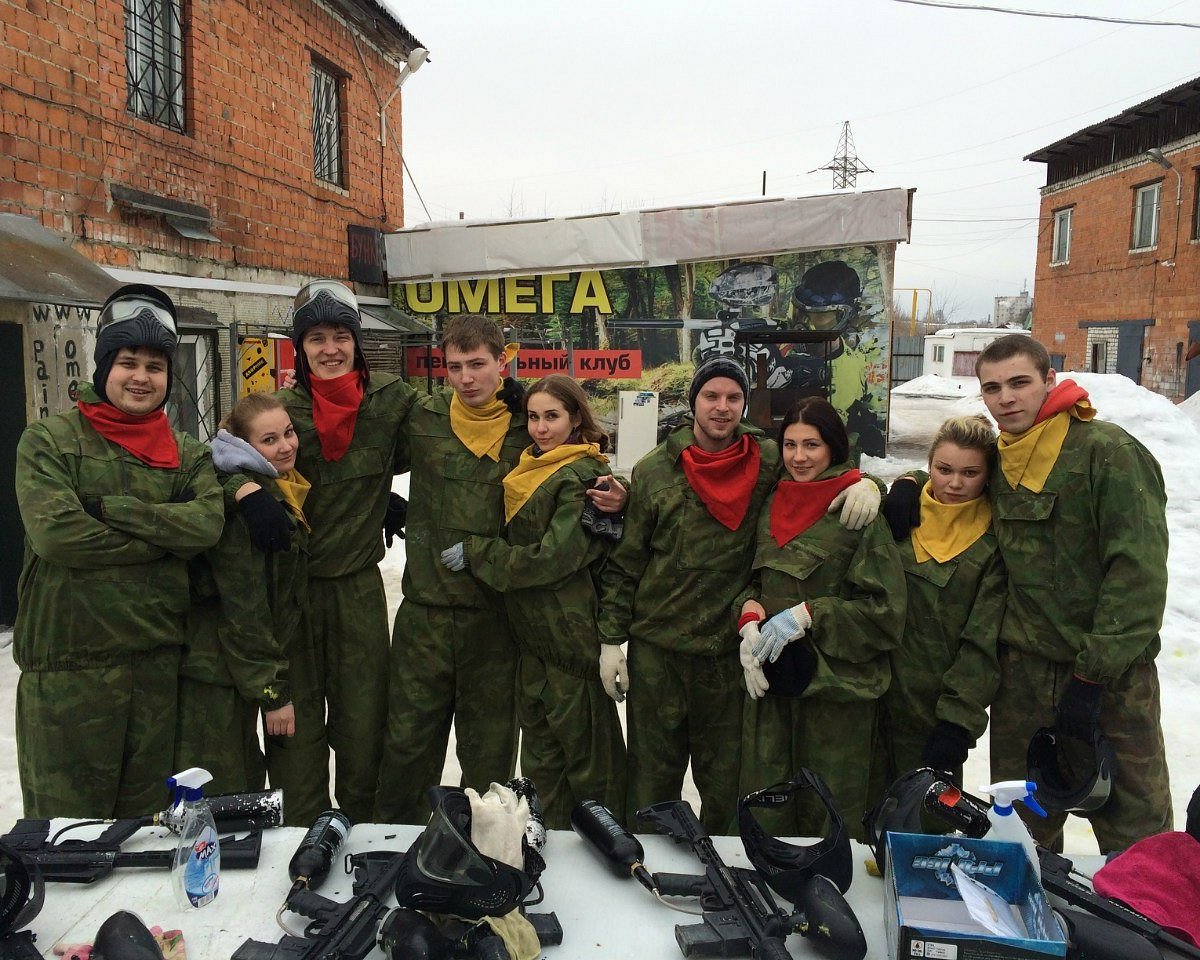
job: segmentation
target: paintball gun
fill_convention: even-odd
[[[639,810],[636,816],[649,821],[677,842],[688,843],[705,868],[704,875],[649,874],[642,864],[643,854],[640,842],[620,825],[604,806],[594,801],[582,801],[571,812],[572,827],[620,874],[632,876],[658,896],[699,897],[703,915],[702,922],[675,926],[676,940],[684,956],[751,956],[765,960],[785,960],[791,956],[784,942],[792,931],[809,938],[815,951],[831,960],[862,960],[868,950],[860,925],[835,885],[822,875],[810,878],[797,902],[798,910],[790,913],[779,908],[765,879],[754,870],[726,865],[686,801],[668,801]]]
[[[482,922],[470,923],[456,939],[446,935],[425,915],[409,907],[398,907],[388,914],[379,931],[379,945],[389,960],[408,960],[419,957],[425,960],[510,960],[510,954],[502,938],[492,932],[489,926]],[[562,927],[553,913],[538,914],[523,914],[530,921],[542,947],[562,944]]]

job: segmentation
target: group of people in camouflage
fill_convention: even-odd
[[[847,431],[834,407],[815,397],[799,402],[771,440],[743,419],[750,385],[740,365],[720,356],[698,366],[688,395],[693,415],[636,465],[628,490],[608,473],[605,438],[576,382],[554,375],[524,391],[504,373],[510,359],[498,325],[483,316],[456,316],[443,331],[448,388],[428,393],[367,366],[354,294],[336,281],[311,281],[295,302],[296,384],[274,396],[243,397],[209,448],[170,427],[165,415],[176,335],[174,305],[160,290],[121,288],[101,310],[93,385],[83,385],[77,409],[30,425],[19,446],[17,490],[28,538],[13,651],[20,669],[16,744],[27,816],[130,816],[161,807],[162,780],[173,768],[207,766],[221,791],[283,786],[288,823],[305,824],[329,804],[329,751],[334,752],[336,803],[355,821],[424,823],[426,788],[440,781],[452,722],[465,784],[505,780],[519,763],[539,788],[548,827],[565,828],[574,801],[593,796],[621,815],[679,794],[690,762],[709,832],[729,832],[739,794],[790,778],[801,765],[821,773],[851,828],[896,774],[923,763],[959,776],[968,751],[989,725],[994,779],[1024,778],[1027,741],[1042,724],[1084,741],[1101,727],[1116,751],[1111,802],[1091,817],[1102,849],[1115,849],[1172,824],[1154,664],[1166,586],[1165,494],[1157,463],[1137,441],[1095,414],[1076,384],[1056,381],[1045,350],[1026,336],[1001,337],[978,358],[983,397],[1001,435],[982,417],[948,420],[930,448],[929,473],[896,480],[881,511],[882,485],[854,469]],[[407,538],[402,601],[390,634],[379,562],[395,536]],[[825,810],[801,806],[778,813],[773,828],[782,835],[819,834]],[[391,493],[393,475],[410,472],[409,503]],[[1039,829],[1047,843],[1061,838],[1061,817]],[[626,737],[615,705],[626,700]]]

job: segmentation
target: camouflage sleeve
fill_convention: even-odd
[[[72,473],[49,432],[40,423],[33,423],[25,430],[18,444],[15,477],[15,489],[26,535],[34,552],[47,561],[69,567],[80,567],[104,564],[118,566],[149,563],[165,556],[166,550],[113,528],[87,514],[79,498]]]
[[[223,657],[236,687],[243,698],[266,709],[276,709],[291,699],[287,683],[287,660],[280,644],[274,634],[267,580],[269,574],[266,555],[252,547],[247,528],[239,516],[230,516],[227,521],[220,541],[207,553],[220,602],[218,634]]]
[[[184,558],[189,558],[213,546],[220,537],[224,521],[223,493],[213,469],[209,450],[197,442],[180,445],[185,465],[190,459],[190,468],[180,474],[173,483],[172,497],[181,497],[190,492],[193,498],[185,502],[151,503],[129,496],[104,496],[103,501],[105,521],[108,526],[160,547],[171,554]]]
[[[627,641],[637,588],[651,556],[651,545],[657,519],[655,508],[644,488],[638,489],[638,467],[635,467],[630,485],[622,539],[613,546],[601,575],[598,628],[602,643],[618,644]]]
[[[500,592],[546,586],[588,566],[604,553],[606,541],[590,535],[580,523],[584,500],[582,483],[574,483],[562,486],[551,522],[539,543],[519,546],[509,544],[502,539],[469,536],[463,545],[469,572],[486,585]]]
[[[1007,593],[1007,579],[1002,559],[996,549],[976,584],[971,585],[975,593],[969,616],[964,628],[957,656],[943,679],[942,688],[936,707],[936,718],[957,724],[977,738],[982,736],[988,725],[987,709],[999,685],[999,667],[997,657],[997,641],[1005,608]]]
[[[1090,632],[1083,634],[1083,644],[1075,662],[1075,672],[1084,679],[1104,683],[1120,677],[1156,639],[1162,623],[1166,600],[1168,535],[1165,511],[1166,497],[1161,472],[1152,455],[1133,439],[1104,451],[1105,461],[1095,469],[1096,483],[1091,508],[1095,511],[1103,575]]]
[[[895,647],[900,641],[904,625],[907,590],[902,563],[886,522],[880,515],[865,527],[844,578],[846,596],[827,596],[809,600],[813,624],[809,634],[815,649],[832,657],[852,663],[864,663]]]

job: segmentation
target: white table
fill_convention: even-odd
[[[247,937],[275,943],[282,935],[274,917],[290,886],[286,866],[305,831],[295,828],[280,828],[264,832],[262,856],[257,870],[222,870],[219,896],[212,905],[184,914],[175,901],[168,871],[121,869],[91,885],[47,884],[46,903],[29,928],[37,935],[36,947],[47,957],[56,942],[90,941],[105,918],[121,909],[131,910],[148,924],[184,930],[189,960],[226,960]],[[542,878],[546,901],[533,910],[555,912],[565,932],[562,946],[546,948],[546,960],[588,958],[636,958],[640,960],[675,960],[681,956],[674,937],[674,924],[697,921],[658,903],[636,881],[614,877],[572,831],[553,831],[543,852],[548,866]],[[887,958],[883,926],[882,881],[867,875],[864,866],[870,850],[854,844],[855,878],[847,897],[867,935],[869,958]],[[354,827],[343,853],[406,849],[422,829],[415,826],[362,825]],[[701,865],[689,849],[661,836],[642,836],[648,869],[662,872],[701,873]],[[336,901],[351,897],[351,878],[342,871],[341,857],[318,893]],[[174,847],[174,838],[162,829],[144,829],[124,849],[165,849]],[[713,841],[729,865],[749,866],[738,837],[718,837]],[[798,934],[787,939],[793,957],[816,956]],[[285,913],[285,919],[297,933],[304,927],[304,918]],[[377,948],[369,956],[383,957]]]

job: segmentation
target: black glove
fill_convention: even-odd
[[[893,482],[884,499],[881,511],[889,526],[895,541],[901,541],[909,537],[912,529],[920,524],[920,499],[921,489],[915,480],[909,477],[900,477]]]
[[[91,497],[85,499],[82,503],[84,511],[91,517],[99,522],[104,523],[105,521],[103,502],[102,498],[98,497]]]
[[[504,402],[510,412],[515,415],[523,412],[524,406],[525,389],[519,381],[512,377],[505,377],[502,382],[502,387],[498,393],[497,398]]]
[[[807,641],[798,640],[786,644],[778,658],[773,662],[764,662],[761,666],[769,685],[768,695],[796,698],[802,696],[812,680],[817,666],[817,656]]]
[[[187,487],[171,497],[168,503],[181,504],[191,502],[195,500],[195,492],[191,487]]]
[[[598,508],[592,500],[586,497],[580,520],[582,527],[594,536],[619,541],[623,533],[623,514],[606,512]],[[605,490],[610,489],[607,481],[600,482],[593,478],[586,483],[586,489],[598,489]]]
[[[1055,729],[1060,733],[1089,743],[1099,726],[1101,703],[1104,688],[1102,684],[1090,682],[1075,676],[1069,681],[1056,708]]]
[[[966,729],[957,724],[943,720],[939,720],[929,735],[921,754],[921,764],[942,771],[955,771],[965,762],[974,740]]]
[[[286,551],[291,547],[292,523],[285,508],[265,489],[260,489],[242,498],[238,503],[239,510],[248,528],[251,541],[254,546],[264,552]]]
[[[384,516],[383,527],[386,547],[391,548],[395,536],[405,539],[404,527],[406,523],[408,504],[406,499],[394,492],[390,493],[389,502]]]

